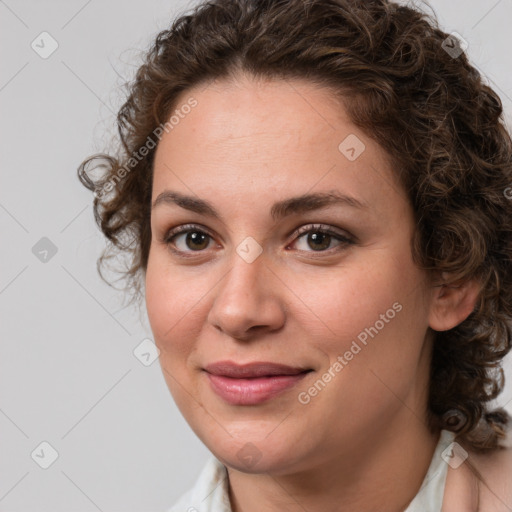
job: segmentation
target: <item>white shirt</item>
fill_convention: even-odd
[[[167,511],[169,512],[232,512],[229,499],[227,471],[224,465],[212,455],[204,466],[193,488],[183,494],[176,504]],[[440,512],[441,510],[448,465],[453,452],[451,445],[455,436],[451,431],[442,430],[429,467],[420,489],[405,511],[406,512]]]

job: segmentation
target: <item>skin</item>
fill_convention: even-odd
[[[171,204],[161,203],[151,211],[152,239],[146,275],[146,305],[163,372],[171,393],[187,422],[212,453],[228,468],[231,504],[234,512],[320,510],[338,512],[386,510],[403,511],[420,488],[440,434],[429,430],[426,419],[431,330],[448,330],[461,322],[472,312],[478,293],[477,283],[469,282],[457,287],[435,286],[412,261],[410,243],[414,227],[413,212],[405,192],[394,179],[391,165],[384,150],[350,121],[343,107],[328,90],[304,81],[259,81],[244,75],[231,82],[221,81],[182,92],[178,106],[192,96],[199,102],[159,143],[154,161],[153,202],[165,189],[207,200],[220,214],[220,220]],[[223,359],[240,363],[268,361],[314,369],[298,385],[262,404],[249,406],[229,405],[211,389],[204,366]],[[365,210],[336,205],[275,220],[270,215],[271,204],[300,194],[332,191],[347,194],[369,205]],[[353,341],[397,302],[403,307],[308,404],[299,403],[298,395],[312,386],[350,347]],[[320,224],[354,240],[353,244],[340,243],[334,236],[322,252],[297,228]],[[171,241],[166,238],[172,228],[189,223],[211,236],[200,250],[182,233]],[[337,147],[351,133],[365,143],[365,150],[352,162]],[[249,264],[235,250],[250,235],[264,251]],[[236,455],[250,443],[261,458],[251,467]],[[182,251],[183,257],[171,252],[171,247]]]
[[[457,468],[448,467],[443,504],[441,512],[510,512],[512,508],[512,487],[510,483],[512,474],[512,447],[483,454],[467,449],[468,457],[464,463]]]

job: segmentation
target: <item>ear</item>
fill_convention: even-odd
[[[448,284],[445,283],[432,288],[432,296],[429,317],[429,326],[436,331],[445,331],[454,328],[465,320],[474,310],[481,288],[480,282],[475,279],[463,282],[459,282]],[[448,274],[442,272],[442,280],[447,281]]]

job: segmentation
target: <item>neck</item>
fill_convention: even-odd
[[[351,439],[350,446],[344,446],[337,450],[330,450],[337,455],[324,458],[322,464],[305,472],[274,475],[270,472],[262,474],[247,474],[228,468],[231,507],[234,512],[282,511],[301,512],[305,510],[321,510],[327,512],[368,512],[383,509],[384,503],[386,512],[403,512],[419,490],[429,466],[439,437],[440,431],[434,433],[409,410],[403,406],[403,414],[384,431],[372,436],[362,432],[359,439]]]

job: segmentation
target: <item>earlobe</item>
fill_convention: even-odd
[[[436,331],[445,331],[454,328],[465,320],[472,313],[475,308],[481,288],[481,286],[477,279],[472,279],[467,281],[441,285],[433,288],[432,299],[429,318],[429,326]],[[443,279],[446,280],[447,275],[443,273]]]

